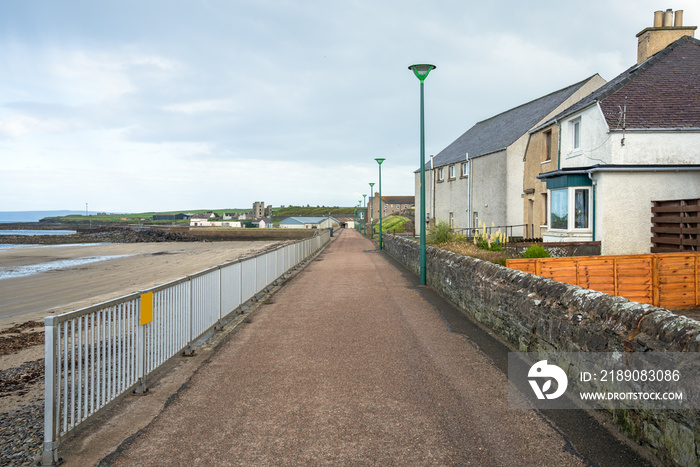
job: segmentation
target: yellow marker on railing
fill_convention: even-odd
[[[140,312],[140,325],[142,326],[149,323],[153,321],[153,292],[149,292],[141,295]]]

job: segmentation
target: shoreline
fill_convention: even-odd
[[[152,242],[64,245],[59,248],[24,247],[0,249],[0,266],[6,270],[89,257],[110,256],[120,256],[108,260],[77,265],[20,277],[9,278],[0,280],[0,330],[31,320],[42,320],[47,316],[75,310],[144,290],[203,271],[215,266],[258,253],[285,243],[285,241],[229,241],[201,242]]]

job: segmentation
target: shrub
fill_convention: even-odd
[[[540,245],[531,245],[524,253],[522,257],[525,258],[547,258],[551,256],[546,249]]]
[[[448,223],[444,221],[439,221],[437,225],[431,228],[427,235],[426,242],[432,244],[438,244],[451,242],[455,240],[455,234],[451,231]]]

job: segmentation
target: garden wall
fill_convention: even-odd
[[[428,283],[473,318],[492,329],[518,351],[610,352],[615,351],[647,351],[700,352],[700,322],[676,315],[667,310],[544,278],[432,247],[427,247],[426,269]],[[697,466],[700,452],[700,414],[697,410],[677,411],[643,410],[613,410],[611,415],[622,431],[641,444],[647,446],[664,462],[679,465]],[[418,242],[387,234],[384,238],[384,247],[387,252],[415,273],[419,272],[419,247]]]

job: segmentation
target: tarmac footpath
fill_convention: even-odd
[[[577,466],[597,463],[577,450],[562,432],[538,412],[507,409],[507,378],[491,359],[462,334],[450,331],[443,315],[423,294],[413,278],[353,229],[342,230],[328,248],[261,307],[199,369],[156,418],[102,462],[117,466],[279,465],[458,465],[493,466],[536,465]]]

